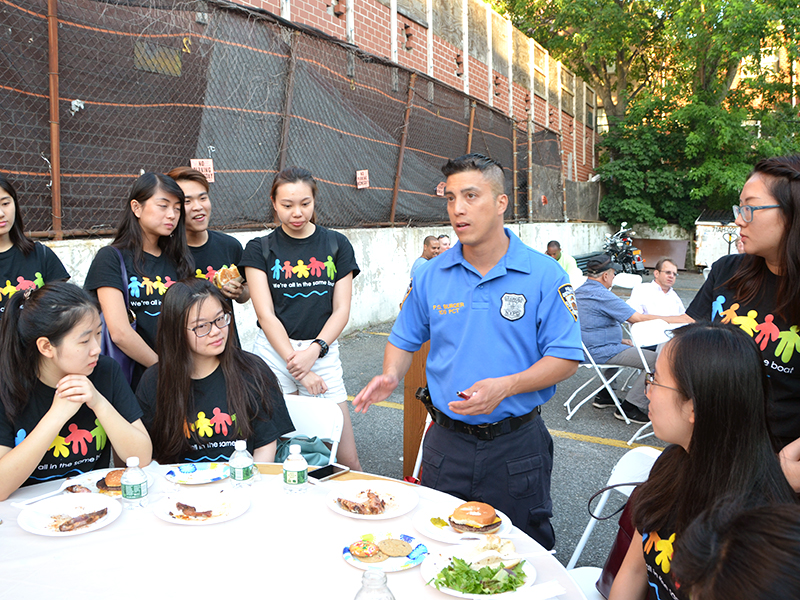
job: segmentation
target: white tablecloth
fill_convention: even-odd
[[[17,490],[0,508],[0,599],[107,600],[111,598],[213,598],[227,596],[234,598],[308,598],[352,600],[360,588],[362,572],[342,560],[342,549],[365,533],[403,532],[421,539],[433,553],[447,546],[418,534],[411,523],[413,512],[393,519],[367,522],[340,515],[326,507],[324,501],[329,492],[342,484],[334,480],[314,486],[304,495],[290,495],[283,492],[280,475],[262,475],[260,481],[249,488],[252,503],[246,513],[232,521],[206,526],[185,526],[164,522],[146,508],[123,512],[117,520],[98,530],[70,537],[46,537],[25,532],[16,522],[21,510],[10,505],[58,488],[60,480]],[[388,574],[388,584],[397,600],[446,599],[446,595],[424,584],[418,567],[406,571]],[[567,591],[558,598],[565,600],[580,600],[584,598],[554,556],[544,553],[529,559],[537,571],[537,584],[555,580]],[[145,469],[156,477],[150,493],[151,504],[159,500],[170,486],[163,477],[168,467],[152,465]],[[419,486],[420,502],[415,511],[454,501],[453,497]],[[519,552],[532,552],[542,547],[527,536],[513,540]],[[529,591],[515,595],[521,600],[542,597]],[[228,481],[211,485],[230,486]]]

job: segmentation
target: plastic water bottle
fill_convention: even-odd
[[[385,573],[376,569],[367,569],[362,576],[362,586],[359,592],[355,595],[355,600],[396,600],[387,585],[387,578]]]
[[[250,485],[255,481],[258,470],[254,463],[254,459],[247,449],[245,440],[237,440],[234,445],[235,450],[229,459],[230,477],[236,487],[240,487]]]
[[[301,453],[301,446],[293,443],[290,447],[290,453],[283,464],[283,473],[284,489],[290,493],[300,493],[305,492],[308,487],[308,465]]]
[[[129,510],[145,506],[147,502],[148,488],[147,474],[139,467],[139,459],[136,455],[127,459],[126,464],[126,468],[120,480],[122,500],[124,508]]]

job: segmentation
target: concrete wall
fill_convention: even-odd
[[[353,299],[350,320],[345,332],[367,328],[371,324],[394,320],[409,282],[409,272],[413,262],[422,252],[424,238],[429,235],[449,234],[452,243],[458,240],[450,227],[434,228],[407,228],[351,229],[341,231],[351,241],[361,272],[354,282]],[[550,240],[559,240],[563,250],[569,254],[583,254],[601,249],[604,236],[609,229],[604,223],[534,223],[508,225],[510,229],[525,243],[542,252]],[[82,286],[92,259],[98,250],[109,243],[110,239],[93,239],[46,242],[56,253],[72,276],[72,282]],[[235,310],[243,347],[248,350],[252,348],[256,329],[256,318],[251,302],[244,305],[235,304]],[[265,235],[266,231],[232,233],[244,246],[250,239]]]

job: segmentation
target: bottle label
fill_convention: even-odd
[[[123,499],[139,499],[147,496],[148,490],[147,481],[136,484],[121,484],[121,491]]]
[[[308,475],[307,469],[299,471],[291,471],[284,469],[283,474],[284,483],[290,485],[301,485],[306,483]]]
[[[236,467],[230,467],[230,476],[232,480],[239,481],[246,481],[250,479],[255,475],[255,470],[258,468],[254,465],[250,465],[250,466],[238,468]]]

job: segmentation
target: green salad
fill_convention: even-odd
[[[466,594],[479,594],[492,595],[516,590],[525,583],[525,575],[522,568],[523,560],[510,570],[501,566],[493,567],[486,566],[478,570],[474,570],[469,563],[457,557],[453,557],[450,564],[441,571],[431,581],[438,589],[445,587]]]

